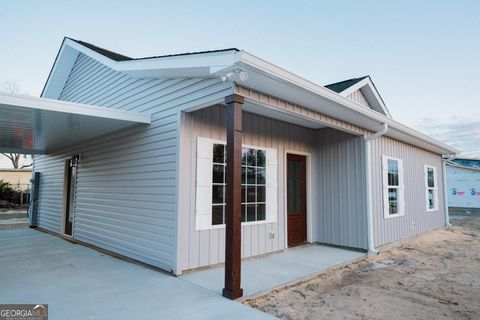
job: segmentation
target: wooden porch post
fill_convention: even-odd
[[[235,94],[224,98],[227,105],[227,138],[226,183],[226,202],[225,221],[226,225],[225,252],[225,282],[223,290],[223,296],[233,300],[242,296],[244,291],[241,286],[241,168],[242,146],[242,113],[244,98]]]

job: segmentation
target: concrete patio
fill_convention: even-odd
[[[49,305],[49,319],[273,319],[272,316],[227,299],[212,291],[192,283],[165,273],[152,270],[140,265],[124,261],[83,246],[74,244],[49,234],[29,229],[0,231],[0,303],[40,303]]]
[[[312,244],[288,249],[284,251],[242,261],[242,287],[244,291],[244,296],[241,300],[254,297],[270,291],[302,280],[313,276],[334,267],[342,266],[363,258],[367,254],[359,252],[315,244]],[[181,276],[182,279],[198,285],[220,295],[223,287],[224,273],[224,266],[220,266],[199,271],[192,271]]]
[[[49,304],[50,319],[143,319],[147,318],[178,319],[273,319],[272,316],[227,299],[221,296],[224,270],[222,266],[187,273],[178,278],[166,273],[150,269],[138,264],[127,262],[84,246],[75,244],[43,232],[30,229],[0,230],[0,303],[44,303]],[[314,244],[298,247],[256,258],[247,259],[242,262],[242,286],[244,290],[244,299],[255,296],[315,275],[330,268],[350,263],[365,256],[363,253]]]

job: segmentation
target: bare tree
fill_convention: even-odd
[[[16,80],[4,80],[0,85],[0,89],[11,93],[20,93],[20,86],[18,81]]]
[[[6,80],[0,84],[0,89],[11,93],[19,93],[20,91],[20,86],[18,81],[16,80]],[[19,165],[20,161],[21,155],[17,153],[1,153],[10,160],[14,169],[19,169]],[[32,166],[32,163],[28,164],[23,164],[20,168],[24,168]],[[28,157],[25,155],[22,156],[26,159]]]

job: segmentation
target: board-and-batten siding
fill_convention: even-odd
[[[351,100],[369,108],[371,108],[367,100],[363,94],[360,89],[358,89],[345,97]]]
[[[315,196],[318,200],[318,222],[314,224],[318,229],[317,234],[317,241],[331,244],[364,249],[368,247],[367,238],[367,226],[365,180],[365,162],[363,137],[351,135],[337,130],[326,128],[317,131],[318,161],[317,177],[318,181],[318,188],[315,192]]]
[[[366,226],[365,203],[362,197],[364,190],[364,161],[361,137],[355,136],[331,129],[310,129],[250,113],[243,113],[243,144],[276,149],[278,162],[278,214],[276,222],[253,225],[243,225],[242,230],[242,256],[247,257],[284,249],[286,245],[285,204],[285,156],[287,152],[297,152],[310,154],[310,197],[309,213],[312,218],[307,229],[309,240],[359,248],[366,248]],[[184,270],[217,263],[224,261],[225,228],[199,231],[195,230],[195,208],[196,146],[197,136],[226,141],[225,109],[219,106],[215,106],[184,115],[182,123],[181,146],[179,214],[180,218],[179,241],[180,267]],[[275,239],[269,239],[269,232],[275,232]]]
[[[202,137],[226,141],[225,108],[220,106],[214,106],[190,113],[184,114],[182,123],[181,146],[179,215],[181,220],[179,224],[179,235],[183,236],[179,243],[180,265],[182,270],[223,262],[225,247],[225,228],[199,231],[195,231],[195,209],[196,145],[197,137]],[[286,150],[310,153],[314,154],[314,130],[301,127],[249,113],[243,113],[243,144],[276,149],[278,162],[278,202],[279,214],[276,222],[242,226],[242,257],[248,257],[284,249],[286,240],[284,209],[284,163]],[[274,232],[274,239],[269,239],[269,232]]]
[[[383,137],[373,141],[371,149],[374,220],[374,242],[376,246],[407,238],[423,232],[443,226],[445,224],[444,205],[443,173],[441,156],[432,153],[387,137]],[[382,158],[384,155],[402,159],[404,170],[405,215],[403,216],[388,218],[384,218],[383,203]],[[439,199],[438,206],[438,210],[430,212],[426,211],[425,183],[424,165],[430,165],[436,167],[437,171],[438,195]]]
[[[442,164],[442,156],[391,138],[382,137],[372,142],[372,183],[374,187],[373,198],[375,244],[379,245],[407,238],[419,233],[445,225],[444,210],[444,200]],[[383,213],[383,195],[381,159],[383,155],[404,159],[406,213],[404,217],[385,219]],[[319,121],[330,127],[359,134],[365,137],[372,135],[371,131],[353,125],[347,122],[324,115],[314,111],[307,106],[300,106],[252,89],[238,86],[235,87],[236,92],[251,99],[271,106],[290,113],[296,113],[304,117]],[[438,193],[439,197],[438,211],[426,212],[424,173],[424,165],[432,165],[437,167],[437,176],[439,183]],[[411,227],[414,222],[414,228]]]
[[[176,204],[178,138],[180,110],[231,94],[231,84],[226,84],[217,79],[135,79],[113,70],[80,53],[59,99],[111,108],[152,114],[152,123],[148,126],[141,125],[118,131],[52,154],[35,157],[35,170],[41,172],[41,181],[39,203],[39,226],[60,233],[62,212],[64,160],[76,153],[81,154],[77,175],[74,232],[74,238],[168,270],[175,270],[177,213]]]

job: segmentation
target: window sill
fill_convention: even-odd
[[[389,215],[384,215],[384,219],[389,219],[399,217],[401,217],[405,215],[404,213],[397,213],[399,214]]]
[[[243,222],[241,224],[242,227],[246,226],[259,225],[273,223],[277,222],[276,221],[272,221],[265,220],[261,221]],[[213,225],[208,228],[200,230],[197,231],[207,230],[222,229],[226,227],[225,223],[221,225]]]
[[[433,209],[427,209],[426,212],[429,213],[438,212],[439,210],[439,208],[435,208]]]

